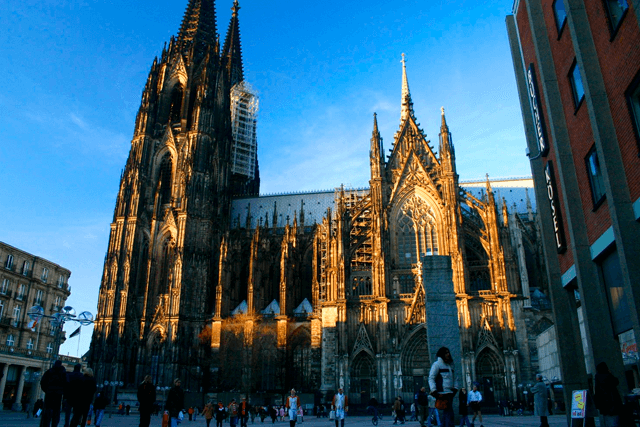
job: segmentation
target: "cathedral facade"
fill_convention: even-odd
[[[104,267],[89,364],[95,368],[97,379],[137,384],[149,373],[158,386],[170,385],[174,377],[181,377],[185,388],[195,392],[240,390],[247,393],[280,392],[292,387],[307,392],[329,393],[343,386],[353,403],[366,403],[371,397],[388,404],[400,392],[408,401],[424,383],[434,356],[430,350],[425,295],[430,283],[422,283],[425,256],[448,256],[458,320],[447,326],[460,335],[461,381],[469,386],[475,381],[481,383],[488,404],[522,397],[522,382],[529,382],[536,369],[535,330],[548,322],[548,307],[537,305],[531,295],[546,289],[534,207],[528,197],[529,180],[461,184],[458,180],[453,140],[442,108],[437,152],[416,120],[404,62],[402,68],[401,122],[387,159],[375,114],[370,145],[370,187],[365,189],[338,188],[328,192],[260,196],[257,157],[250,173],[234,173],[231,93],[244,83],[236,0],[224,45],[219,46],[213,0],[190,0],[179,33],[153,62],[143,94],[128,160],[121,179]]]

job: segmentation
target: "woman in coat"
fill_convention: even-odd
[[[174,386],[169,391],[166,402],[165,408],[169,413],[170,418],[171,422],[170,427],[177,427],[179,414],[184,408],[184,392],[181,386],[181,381],[178,377],[174,381]]]
[[[541,374],[536,374],[536,383],[531,389],[531,391],[534,396],[534,416],[539,416],[541,423],[541,427],[549,427],[547,418],[549,414],[547,407],[547,389],[545,385]]]

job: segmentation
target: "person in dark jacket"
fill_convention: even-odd
[[[82,381],[79,385],[79,388],[75,397],[76,400],[73,407],[73,417],[71,420],[70,427],[85,426],[92,401],[97,388],[96,381],[93,375],[93,370],[89,368],[85,369]]]
[[[95,427],[100,427],[104,414],[106,406],[109,404],[109,399],[105,396],[103,394],[99,393],[96,397],[94,402],[95,422]]]
[[[472,425],[468,418],[468,394],[466,388],[462,387],[459,394],[459,415],[461,416],[460,427],[464,425],[468,427]]]
[[[67,374],[67,385],[64,394],[63,406],[65,413],[64,427],[70,427],[71,416],[72,412],[76,412],[79,403],[81,386],[83,379],[83,375],[81,371],[82,365],[80,364],[75,364],[72,372]]]
[[[153,405],[156,399],[156,389],[152,382],[151,375],[146,375],[142,383],[139,385],[137,393],[137,398],[139,402],[140,422],[139,427],[149,427]]]
[[[604,418],[605,426],[618,426],[621,412],[623,405],[617,388],[619,384],[619,380],[610,372],[606,363],[602,362],[596,366],[595,385],[595,391],[594,402],[596,407]]]
[[[40,385],[45,394],[44,411],[41,427],[57,427],[60,420],[60,411],[62,399],[67,383],[67,373],[61,361],[57,360],[52,368],[46,371],[42,377]]]
[[[216,427],[222,427],[223,423],[223,421],[226,417],[226,409],[223,404],[222,402],[218,402],[218,406],[215,409],[214,415],[216,420]]]
[[[418,393],[417,392],[416,400],[418,408],[418,420],[421,427],[425,427],[427,419],[428,412],[429,406],[428,395],[426,392],[426,388],[422,387]]]
[[[184,392],[181,386],[181,381],[178,377],[174,381],[174,386],[169,391],[166,402],[165,408],[169,413],[170,418],[171,422],[170,427],[177,427],[179,414],[184,408]]]

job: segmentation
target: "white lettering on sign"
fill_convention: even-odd
[[[545,167],[544,174],[545,172],[545,179],[547,190],[547,194],[550,206],[554,232],[556,243],[556,248],[558,253],[563,253],[566,249],[563,229],[562,228],[562,222],[560,212],[558,208],[558,200],[555,189],[555,183],[551,161],[548,161]]]
[[[540,152],[542,156],[546,156],[549,150],[549,146],[547,142],[543,116],[539,100],[536,78],[534,73],[533,64],[530,64],[527,75],[528,83],[528,90],[533,110],[534,121],[536,132],[536,136],[538,143]]]

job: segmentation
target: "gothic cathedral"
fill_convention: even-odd
[[[431,285],[422,281],[425,260],[442,256],[450,258],[451,291],[458,319],[441,326],[459,333],[461,380],[469,386],[475,380],[482,384],[488,404],[519,397],[518,383],[529,382],[537,367],[534,341],[536,330],[550,322],[535,211],[522,180],[460,184],[458,178],[452,137],[442,108],[437,152],[416,120],[403,60],[400,128],[395,134],[390,156],[386,157],[375,114],[370,149],[370,186],[366,189],[338,188],[332,191],[258,196],[260,179],[255,149],[239,143],[238,125],[255,133],[256,123],[237,113],[238,92],[252,96],[244,80],[236,0],[223,47],[219,44],[213,0],[189,0],[179,33],[152,63],[137,117],[129,156],[121,177],[101,283],[98,310],[89,358],[99,383],[108,380],[135,386],[149,373],[156,385],[166,386],[179,376],[185,389],[196,392],[240,390],[247,393],[283,391],[293,387],[308,393],[328,393],[342,385],[355,405],[373,398],[388,404],[398,392],[411,401],[415,389],[424,384],[435,355],[430,351],[425,293]]]

